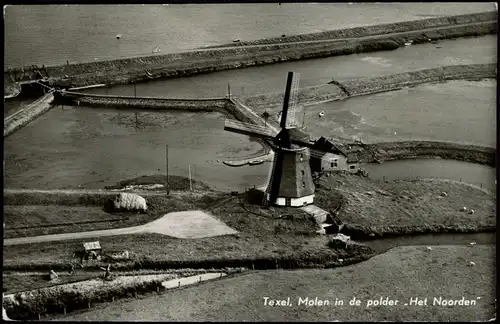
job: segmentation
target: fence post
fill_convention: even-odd
[[[180,287],[180,279],[178,282],[178,287]]]
[[[66,309],[66,307],[64,307],[64,315],[66,315],[67,314]]]
[[[112,296],[112,302],[114,302],[115,298],[116,297]]]
[[[88,307],[90,310],[91,306],[91,303],[89,299],[88,303]]]
[[[481,181],[480,188],[484,187],[483,186],[483,183]]]
[[[38,320],[41,321],[41,316],[39,312],[38,315]]]
[[[158,285],[157,288],[157,293],[159,293],[160,289]]]
[[[276,269],[279,269],[278,264],[278,262],[276,258],[275,261]]]
[[[202,280],[202,277],[200,275],[199,277],[199,282],[203,281]]]

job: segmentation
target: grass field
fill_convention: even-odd
[[[279,256],[296,252],[315,253],[319,250],[325,252],[331,251],[326,245],[327,239],[323,237],[316,237],[314,233],[318,226],[300,210],[290,208],[282,209],[269,208],[260,214],[251,214],[246,210],[259,208],[249,206],[245,207],[240,204],[241,197],[232,197],[214,205],[206,211],[241,233],[223,237],[204,238],[192,240],[186,239],[179,239],[157,234],[144,234],[107,237],[99,238],[104,251],[116,251],[129,250],[134,261],[147,259],[152,260],[179,260],[183,261],[218,258],[242,258],[262,256]],[[81,248],[81,244],[89,239],[41,244],[32,244],[13,246],[5,246],[4,251],[4,266],[26,264],[60,264],[76,262],[73,253]],[[279,214],[286,216],[278,218]]]
[[[339,216],[342,221],[362,229],[367,233],[385,234],[396,233],[403,228],[409,232],[424,228],[430,231],[434,228],[454,228],[458,230],[469,231],[491,229],[496,228],[496,203],[494,195],[465,184],[435,180],[431,181],[374,181],[367,178],[345,174],[339,174],[327,178],[323,177],[320,184],[322,189],[316,191],[316,204],[323,208],[328,208],[332,197],[337,197],[343,201],[343,208]],[[463,206],[475,210],[474,214],[459,211]]]
[[[99,239],[105,252],[129,250],[132,257],[130,263],[165,262],[169,260],[193,262],[197,260],[265,258],[278,258],[289,255],[335,255],[340,252],[327,248],[328,238],[319,236],[314,232],[319,228],[312,217],[299,209],[266,207],[259,207],[260,199],[243,194],[235,197],[227,195],[222,199],[192,197],[188,195],[178,198],[160,196],[155,216],[177,208],[185,210],[204,201],[206,211],[240,233],[221,237],[193,239],[179,239],[157,234],[141,234],[105,237]],[[482,226],[495,228],[495,201],[493,196],[467,185],[443,182],[400,182],[378,183],[362,177],[345,174],[339,174],[323,179],[317,191],[316,204],[326,210],[333,210],[343,202],[343,210],[339,216],[342,221],[366,234],[373,232],[380,235],[397,234],[402,228],[410,232],[426,226],[457,226],[474,231]],[[46,267],[78,262],[73,253],[81,249],[82,243],[91,239],[39,244],[4,246],[4,267],[29,268],[35,265]],[[465,205],[476,210],[473,215],[458,211],[460,207]],[[443,191],[447,191],[447,196],[439,198]]]
[[[131,321],[137,320],[146,321],[334,321],[482,321],[493,318],[495,310],[495,246],[433,246],[431,252],[424,247],[398,247],[362,263],[341,268],[320,270],[274,271],[258,272],[214,282],[210,282],[188,289],[169,292],[163,295],[99,306],[93,310],[65,317],[60,320],[77,320],[104,321],[108,320]],[[470,298],[478,303],[473,306],[432,306],[434,296],[449,299]],[[399,301],[399,305],[389,306],[366,307],[366,300],[381,297]],[[292,307],[274,307],[264,306],[264,296],[276,299],[291,298]],[[330,306],[311,306],[297,305],[298,297],[331,301]],[[404,306],[413,297],[428,298],[427,306]],[[348,302],[354,297],[362,301],[360,306],[349,306]],[[344,306],[332,306],[336,299],[345,301]],[[471,260],[477,264],[474,268],[467,265]]]
[[[28,194],[4,194],[4,221],[6,225],[5,238],[79,232],[97,230],[135,226],[144,224],[155,220],[170,212],[207,208],[221,200],[226,199],[231,196],[226,193],[212,192],[207,185],[195,181],[196,192],[178,192],[189,188],[189,181],[181,177],[171,176],[171,191],[178,190],[170,196],[158,194],[145,197],[148,205],[147,213],[123,212],[114,212],[108,208],[107,203],[113,196],[105,195],[67,194],[63,193],[43,194],[32,193]],[[121,189],[128,186],[158,184],[164,183],[164,176],[154,175],[123,181],[109,189]]]

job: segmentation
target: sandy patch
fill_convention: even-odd
[[[216,219],[212,216],[202,211],[183,211],[169,213],[157,220],[145,225],[144,228],[145,232],[155,233],[169,236],[179,238],[189,239],[211,237],[238,233],[237,231],[229,227],[221,221]]]

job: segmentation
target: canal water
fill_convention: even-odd
[[[376,180],[413,180],[426,178],[454,180],[473,185],[494,192],[496,188],[496,169],[488,166],[454,160],[432,159],[410,159],[404,160],[387,161],[381,164],[363,164],[361,167],[367,171],[370,178]]]
[[[54,65],[108,59],[113,59],[152,54],[153,47],[159,46],[161,53],[178,52],[203,46],[230,43],[233,39],[248,40],[324,31],[358,26],[428,18],[447,15],[471,13],[494,10],[494,3],[415,3],[300,3],[220,4],[134,5],[10,5],[4,8],[5,32],[5,54],[4,67],[37,64]],[[119,40],[115,37],[119,34],[123,35]]]
[[[66,188],[102,188],[122,180],[144,175],[165,174],[166,166],[166,144],[169,152],[169,173],[188,177],[190,164],[193,178],[203,181],[215,188],[226,191],[241,190],[265,184],[271,164],[231,168],[221,163],[226,159],[238,159],[259,153],[262,149],[259,143],[251,141],[246,136],[223,131],[224,115],[217,113],[163,112],[151,112],[139,111],[137,115],[132,111],[81,107],[56,107],[5,139],[5,150],[4,185],[9,188],[61,189]],[[494,189],[495,169],[486,166],[450,160],[436,160],[419,159],[403,161],[392,161],[381,164],[363,165],[373,179],[410,179],[431,177],[456,180],[483,186],[488,189]]]
[[[324,136],[359,139],[366,143],[407,140],[422,140],[447,141],[496,147],[496,80],[468,81],[459,80],[442,83],[421,85],[411,88],[365,96],[356,97],[343,101],[333,101],[306,107],[305,124],[309,133],[318,136]],[[325,112],[323,117],[318,116],[321,111]]]
[[[111,109],[100,109],[67,106],[54,108],[11,135],[4,140],[4,183],[6,187],[50,189],[67,188],[102,188],[122,180],[144,175],[166,174],[166,145],[168,145],[169,174],[188,177],[190,164],[193,178],[206,182],[213,187],[222,190],[242,190],[265,182],[269,166],[265,164],[249,168],[231,168],[223,165],[222,160],[250,156],[263,150],[259,143],[250,141],[248,137],[223,131],[224,117],[221,113],[161,112],[138,111],[137,116],[133,110],[122,111]]]
[[[143,96],[177,98],[208,98],[226,96],[229,84],[232,95],[243,97],[284,91],[288,71],[300,72],[300,87],[305,87],[326,84],[333,79],[341,81],[362,77],[374,77],[448,65],[496,63],[497,35],[488,35],[474,38],[462,38],[454,40],[445,40],[435,44],[423,44],[404,47],[391,51],[386,51],[348,55],[290,62],[225,71],[175,79],[158,80],[146,83],[140,83],[136,85],[136,92],[138,96]],[[134,95],[134,85],[119,85],[109,89],[101,88],[87,89],[89,93],[121,95]]]

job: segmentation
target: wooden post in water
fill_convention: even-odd
[[[230,100],[231,96],[230,89],[230,85],[228,82],[228,97]]]
[[[136,112],[135,115],[135,126],[137,129],[138,125],[138,112]]]
[[[168,159],[168,144],[166,144],[166,181],[166,186],[167,194],[168,196],[170,192],[169,187],[169,176]]]
[[[189,170],[189,179],[190,191],[192,191],[192,186],[191,171],[191,165],[188,166]]]
[[[134,98],[136,98],[136,84],[134,81]]]

